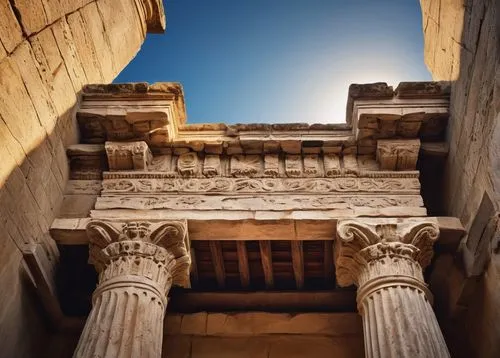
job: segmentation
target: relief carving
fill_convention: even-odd
[[[159,192],[231,192],[254,193],[263,192],[267,193],[274,192],[314,192],[318,193],[335,192],[376,192],[385,193],[394,192],[410,194],[419,194],[420,184],[418,178],[309,178],[294,179],[286,178],[281,179],[267,178],[223,178],[219,177],[210,179],[203,178],[197,179],[193,178],[189,179],[107,179],[103,181],[103,192],[110,193],[142,192],[146,193]]]
[[[377,145],[377,160],[380,164],[381,170],[415,170],[418,158],[420,147],[420,139],[412,139],[410,140],[378,140]]]
[[[358,174],[359,171],[358,168],[357,158],[355,154],[345,154],[343,157],[344,173],[349,174]]]
[[[264,168],[265,166],[264,174],[269,177],[278,177],[279,175],[279,156],[276,154],[267,154],[269,155],[265,155]]]
[[[256,175],[261,172],[261,155],[233,155],[230,160],[231,170],[231,175],[235,177],[251,177]]]
[[[290,154],[286,156],[285,165],[285,171],[287,176],[290,177],[298,177],[302,175],[302,159],[301,155],[290,155]]]
[[[110,170],[147,170],[148,164],[152,161],[153,157],[147,144],[143,141],[135,142],[128,142],[124,143],[120,142],[108,142],[105,143],[105,150],[107,155],[109,167]]]
[[[197,153],[193,152],[183,154],[179,155],[177,163],[177,167],[179,172],[182,176],[195,176],[199,174],[201,164],[199,159]]]
[[[423,206],[422,198],[418,195],[377,196],[371,195],[369,197],[352,195],[346,196],[338,195],[279,195],[275,196],[267,194],[263,195],[239,196],[215,195],[208,196],[202,195],[145,195],[139,196],[122,194],[118,196],[109,196],[99,197],[96,204],[96,209],[126,209],[149,210],[162,209],[185,210],[293,210],[322,209],[326,210],[333,209],[343,210],[348,209],[353,210],[358,208],[365,209],[377,209],[391,207],[418,208]]]
[[[217,176],[221,174],[221,164],[219,155],[206,155],[205,157],[203,170],[203,174],[208,177],[212,177]]]
[[[159,156],[154,156],[149,166],[149,171],[170,172],[172,171],[171,165],[172,161],[172,156],[170,155],[157,155]]]
[[[304,169],[304,173],[308,176],[317,177],[315,176],[320,176],[320,172],[319,157],[318,155],[304,155],[303,159]]]
[[[333,176],[337,176],[341,174],[340,157],[336,154],[324,154],[324,159],[325,175],[329,177]]]

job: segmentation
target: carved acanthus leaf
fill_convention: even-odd
[[[351,220],[339,221],[337,225],[336,256],[337,279],[340,285],[347,286],[362,281],[366,281],[367,277],[379,275],[384,272],[402,273],[420,277],[421,270],[429,264],[433,253],[433,244],[439,236],[439,229],[435,223],[423,220],[409,220],[401,223],[394,219],[372,219],[370,220]],[[395,264],[391,267],[392,257],[398,257],[403,260],[408,260],[408,265]],[[376,271],[370,272],[372,266],[371,261],[376,261]]]
[[[187,226],[186,221],[176,220],[157,222],[139,221],[119,222],[99,220],[93,220],[87,226],[87,233],[89,237],[90,247],[90,262],[95,265],[98,271],[102,270],[106,261],[105,249],[111,244],[119,242],[145,242],[165,249],[175,258],[175,266],[172,274],[174,284],[184,287],[189,287],[189,269],[191,261],[189,254],[189,243],[187,235]]]

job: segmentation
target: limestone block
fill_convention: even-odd
[[[97,197],[97,195],[65,195],[63,198],[60,213],[61,211],[60,217],[65,218],[71,218],[86,217],[90,216],[90,211],[94,208]]]
[[[268,346],[269,344],[267,339],[261,339],[249,337],[241,338],[202,337],[193,337],[192,341],[191,354],[191,358],[206,358],[210,357],[231,358],[237,357],[246,358],[267,358],[269,349]]]
[[[74,42],[75,48],[82,63],[82,67],[85,73],[88,83],[103,83],[104,78],[101,72],[101,68],[97,53],[94,45],[92,37],[88,36],[91,31],[83,19],[80,11],[77,11],[67,16],[67,20]]]
[[[5,0],[0,2],[0,41],[3,45],[8,54],[9,53],[12,52],[19,43],[23,40],[23,36],[21,27],[17,20],[13,10],[10,2]]]
[[[207,334],[206,333],[207,319],[208,315],[205,311],[189,315],[183,315],[180,328],[182,334],[203,335]]]
[[[28,36],[39,31],[45,27],[49,23],[47,19],[46,13],[44,9],[44,5],[42,0],[14,0],[14,4],[17,10],[20,14],[23,28],[25,32]]]
[[[56,124],[57,118],[56,110],[53,103],[46,86],[46,83],[42,82],[38,69],[38,64],[28,41],[23,41],[12,55],[12,59],[17,63],[21,76],[38,115],[39,120],[49,134],[53,132]]]
[[[48,23],[51,23],[62,17],[66,14],[71,13],[78,9],[95,0],[42,0],[44,5],[45,12],[47,15]]]
[[[37,114],[32,102],[27,92],[17,66],[12,60],[8,58],[0,63],[0,86],[5,93],[9,93],[9,96],[0,96],[0,115],[5,122],[11,134],[21,145],[25,153],[29,153],[33,149],[41,142],[46,133],[39,121],[32,119],[37,118]]]
[[[66,18],[62,18],[51,26],[58,47],[65,64],[68,71],[68,74],[72,82],[75,92],[79,92],[87,81],[87,77],[83,68],[83,63],[79,56],[77,47]]]
[[[363,346],[363,342],[361,338],[355,337],[345,337],[333,340],[325,337],[284,336],[270,342],[270,350],[266,357],[273,358],[299,358],[306,357],[315,358],[338,357],[347,358],[360,357],[364,357]]]
[[[0,40],[0,61],[2,61],[7,55],[7,53],[4,47],[1,42]]]
[[[114,60],[116,72],[121,71],[130,61],[134,57],[144,41],[145,35],[139,14],[134,0],[125,0],[118,3],[113,0],[100,0],[97,3],[104,25]],[[103,73],[105,80],[107,74]]]
[[[207,327],[207,335],[237,336],[254,335],[281,334],[302,334],[335,336],[350,335],[362,335],[362,323],[360,317],[353,313],[339,314],[330,314],[314,313],[296,314],[256,312],[240,313],[229,314],[223,313],[212,313],[208,314]]]
[[[76,101],[76,97],[74,91],[72,90],[73,86],[68,74],[63,58],[62,58],[50,26],[30,38],[34,55],[39,65],[39,72],[46,85],[55,108],[59,116],[68,116]]]
[[[114,56],[112,56],[108,34],[105,29],[105,25],[101,16],[96,2],[92,2],[80,10],[81,15],[86,26],[89,31],[88,35],[92,40],[97,58],[100,64],[101,72],[106,83],[112,81],[118,72],[114,63]]]
[[[182,314],[170,313],[167,312],[164,322],[164,334],[168,336],[168,335],[172,335],[181,333],[181,324],[183,316]]]
[[[0,151],[2,159],[2,165],[0,171],[0,186],[3,186],[3,184],[8,177],[12,170],[17,166],[22,164],[25,158],[24,152],[19,142],[15,140],[2,118],[0,114]]]
[[[177,335],[172,336],[165,332],[166,334],[163,343],[162,354],[162,358],[191,358],[191,337],[187,336]]]

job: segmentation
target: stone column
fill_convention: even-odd
[[[90,259],[99,273],[99,283],[93,295],[93,305],[73,357],[160,357],[163,337],[163,321],[166,310],[168,292],[172,284],[186,286],[190,260],[188,253],[185,222],[173,221],[157,223],[141,222],[132,222],[122,223],[99,221],[93,221],[86,227],[90,242]]]
[[[354,284],[358,287],[357,298],[358,310],[363,319],[366,358],[437,358],[450,356],[431,304],[431,295],[424,281],[422,270],[429,264],[433,253],[433,244],[439,234],[439,227],[430,221],[407,219],[402,223],[394,219],[343,220],[338,223],[335,253],[336,259],[337,281],[342,287]]]

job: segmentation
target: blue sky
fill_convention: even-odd
[[[283,122],[334,123],[345,122],[345,107],[349,83],[387,82],[395,86],[401,81],[431,80],[423,61],[423,44],[420,5],[417,0],[169,0],[164,2],[167,18],[167,32],[162,35],[149,34],[141,50],[133,61],[124,69],[114,82],[169,81],[181,82],[184,88],[189,123],[216,122],[237,123],[260,122],[276,123]]]

